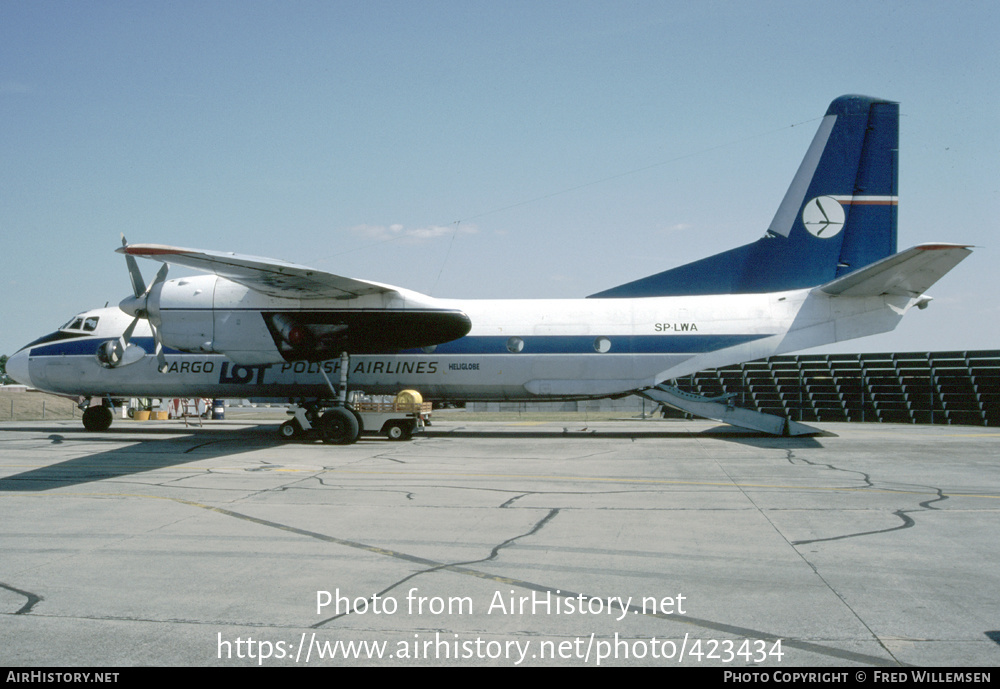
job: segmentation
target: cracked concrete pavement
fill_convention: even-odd
[[[105,433],[87,434],[74,421],[0,423],[0,630],[0,663],[7,665],[257,665],[329,664],[334,665],[595,665],[639,665],[992,665],[1000,661],[998,543],[998,433],[985,428],[823,424],[828,434],[812,438],[769,438],[720,427],[712,422],[633,421],[577,424],[440,422],[410,444],[371,439],[347,447],[280,443],[273,424],[225,421],[192,430],[173,424],[118,423]]]

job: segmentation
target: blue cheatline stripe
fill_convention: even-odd
[[[767,334],[745,335],[695,335],[691,334],[677,335],[609,336],[605,338],[598,336],[527,336],[519,338],[524,345],[519,354],[596,354],[595,341],[601,338],[610,341],[610,348],[606,353],[617,354],[703,353],[729,347],[771,336]],[[512,354],[508,349],[509,336],[467,336],[454,341],[437,345],[432,353],[441,355],[456,354],[466,355],[481,354]],[[420,354],[425,352],[420,348],[401,352],[405,354]]]
[[[95,355],[100,345],[112,338],[106,337],[95,338],[91,338],[60,341],[30,348],[30,357],[45,356],[78,355]],[[130,340],[130,344],[135,344],[143,349],[148,353],[155,352],[155,340],[151,337],[135,337]],[[185,353],[165,346],[163,351],[167,354],[183,354]]]
[[[520,354],[596,354],[595,341],[600,338],[610,341],[609,354],[651,354],[704,353],[742,344],[770,336],[766,334],[749,335],[665,334],[661,335],[616,336],[528,336],[518,338],[524,343]],[[433,350],[433,355],[509,355],[508,342],[511,338],[502,336],[467,336],[454,341],[438,345]],[[104,337],[60,341],[31,348],[31,356],[94,355],[101,344],[111,338]],[[152,337],[132,338],[132,343],[151,353],[156,348]],[[409,355],[426,355],[423,349],[409,349],[399,353]],[[184,352],[164,347],[165,354],[184,354]]]

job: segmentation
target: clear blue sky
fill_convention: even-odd
[[[4,287],[0,352],[9,354],[85,309],[119,301],[131,291],[123,258],[113,253],[122,232],[131,240],[269,256],[448,297],[579,297],[757,239],[767,226],[830,100],[845,93],[863,93],[901,102],[900,247],[937,240],[983,247],[932,290],[932,308],[911,314],[894,334],[848,343],[841,351],[1000,348],[1000,268],[994,236],[1000,212],[1000,50],[1000,4],[991,1],[739,2],[424,2],[220,2],[17,2],[0,2],[0,278]],[[143,261],[148,279],[159,266]]]

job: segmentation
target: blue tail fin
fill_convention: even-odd
[[[897,198],[898,104],[875,98],[848,95],[833,100],[765,236],[753,243],[594,294],[591,298],[612,298],[687,295],[759,293],[814,287],[896,253]]]

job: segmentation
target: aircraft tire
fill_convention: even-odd
[[[291,440],[299,436],[302,432],[297,420],[293,419],[282,423],[279,427],[279,435],[284,440]]]
[[[358,432],[355,439],[356,441],[364,431],[364,424],[363,419],[360,413],[355,409],[352,406],[348,405],[347,408],[356,419],[358,424]]]
[[[386,437],[391,441],[405,441],[411,439],[412,435],[412,430],[409,423],[398,422],[390,422],[387,426],[385,432]]]
[[[83,414],[82,419],[83,424],[86,430],[93,432],[99,432],[107,430],[112,425],[113,415],[112,411],[109,407],[103,406],[93,406],[86,409]]]
[[[320,419],[319,428],[323,442],[329,444],[350,444],[356,442],[360,434],[360,429],[357,419],[351,410],[340,407],[336,407],[325,412]]]

